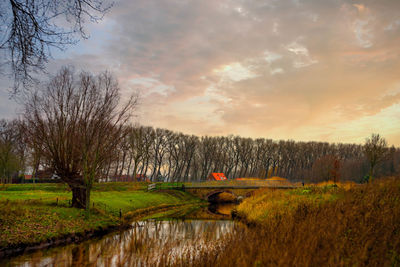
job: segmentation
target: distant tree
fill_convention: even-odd
[[[115,79],[108,72],[95,76],[82,71],[78,76],[70,68],[63,68],[55,77],[51,79],[46,88],[31,95],[25,104],[24,116],[27,139],[31,146],[41,148],[41,157],[48,162],[53,170],[62,180],[68,184],[72,191],[72,206],[80,208],[88,208],[90,203],[90,192],[96,179],[101,176],[106,164],[112,160],[116,147],[124,137],[124,124],[128,121],[137,102],[137,97],[132,97],[124,104],[120,103],[119,87]]]
[[[145,150],[145,143],[144,145],[145,140],[144,137],[145,133],[145,129],[142,127],[135,127],[131,126],[129,130],[127,141],[128,143],[128,147],[133,163],[133,168],[132,175],[135,180],[137,179],[139,164],[142,160],[144,158]],[[129,170],[128,173],[129,175]]]
[[[378,134],[372,134],[370,138],[367,138],[364,147],[365,156],[367,157],[370,166],[369,175],[369,180],[371,181],[375,173],[375,169],[378,164],[382,162],[385,157],[386,153],[388,152],[387,143],[385,139]]]
[[[337,170],[335,169],[339,167],[335,165],[336,159],[334,156],[330,155],[326,155],[319,158],[315,161],[314,162],[312,169],[312,180],[313,182],[317,182],[328,181],[334,179],[334,175],[338,175],[336,174]]]
[[[11,182],[12,177],[18,175],[19,172],[23,170],[24,166],[24,152],[26,151],[20,149],[21,144],[23,144],[20,133],[19,122],[15,120],[12,121],[0,120],[0,183]]]
[[[340,160],[336,157],[334,158],[333,169],[332,168],[331,173],[333,181],[335,184],[339,182],[340,178]]]
[[[32,80],[31,73],[43,70],[50,55],[50,48],[55,47],[61,49],[70,44],[76,43],[75,34],[80,34],[83,38],[87,38],[83,25],[87,19],[94,21],[100,20],[105,13],[111,8],[112,4],[105,5],[103,0],[72,0],[68,1],[56,0],[5,0],[0,2],[0,50],[3,50],[6,60],[2,65],[11,68],[14,78],[14,91],[17,91],[21,82],[25,85]]]

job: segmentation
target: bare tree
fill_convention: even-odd
[[[153,128],[151,127],[144,127],[143,129],[142,142],[143,147],[142,148],[142,153],[143,153],[141,166],[139,170],[139,173],[143,175],[147,175],[151,159],[152,158],[154,153],[153,152],[152,148],[155,136],[155,132]]]
[[[265,178],[276,175],[297,181],[321,181],[332,180],[337,183],[340,178],[346,180],[360,181],[367,171],[368,165],[367,159],[364,153],[364,146],[353,144],[332,144],[320,142],[295,142],[291,140],[274,141],[270,139],[251,139],[238,136],[218,137],[203,136],[203,137],[190,136],[177,132],[173,132],[163,129],[154,129],[150,127],[137,126],[130,129],[129,137],[124,141],[129,143],[128,148],[116,149],[114,154],[122,155],[120,162],[123,162],[124,149],[130,149],[127,154],[128,162],[128,171],[132,160],[134,174],[138,171],[142,174],[148,174],[154,179],[161,175],[169,181],[198,181],[203,180],[212,172],[224,172],[229,179],[247,176]],[[397,168],[400,156],[399,149],[392,147],[390,157],[384,159],[380,167],[374,170],[375,175],[392,175],[399,172]]]
[[[366,139],[366,142],[364,146],[364,151],[367,158],[370,166],[369,177],[370,182],[375,173],[375,169],[378,164],[383,160],[388,150],[387,147],[387,143],[385,139],[378,134],[372,134],[371,137]]]
[[[69,1],[53,0],[6,0],[0,2],[0,50],[4,50],[7,60],[3,65],[11,67],[14,78],[14,92],[17,91],[21,82],[25,85],[32,80],[31,72],[36,72],[43,69],[50,55],[50,48],[54,47],[62,49],[67,45],[76,43],[76,34],[80,34],[83,38],[87,38],[83,25],[87,19],[94,21],[100,20],[107,11],[111,8],[112,4],[105,4],[103,0],[73,0]]]
[[[167,140],[169,139],[170,135],[172,132],[168,130],[164,129],[157,128],[154,132],[154,137],[152,145],[153,155],[153,170],[151,176],[151,177],[153,181],[157,181],[163,176],[161,173],[162,168],[167,152]]]
[[[198,137],[197,137],[193,135],[191,136],[186,136],[184,158],[185,156],[186,169],[184,173],[181,177],[181,181],[188,180],[192,181],[195,177],[189,177],[190,171],[192,167],[193,163],[195,157],[196,147],[198,143]]]
[[[105,167],[112,159],[115,148],[124,137],[124,125],[131,116],[133,108],[137,105],[137,98],[132,97],[124,104],[120,103],[119,87],[115,79],[108,72],[96,76],[83,72],[76,76],[70,68],[63,68],[48,84],[46,89],[33,93],[26,103],[24,115],[25,123],[25,129],[30,145],[42,148],[42,156],[50,163],[53,170],[62,180],[68,184],[72,191],[72,206],[80,208],[88,208],[90,203],[90,193],[93,183],[101,174]]]
[[[143,160],[145,153],[145,141],[144,137],[145,133],[145,129],[142,127],[131,127],[129,131],[128,138],[128,147],[131,157],[133,161],[133,170],[132,174],[135,180],[136,180],[139,164]],[[129,170],[128,173],[129,175]]]

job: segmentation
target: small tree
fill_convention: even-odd
[[[366,142],[364,146],[364,152],[368,160],[370,166],[369,175],[369,181],[371,181],[374,175],[376,166],[380,163],[381,163],[385,156],[388,150],[387,147],[387,143],[385,139],[378,134],[372,134],[371,137],[366,139]]]
[[[50,163],[50,166],[61,179],[68,184],[72,191],[72,206],[80,208],[88,208],[90,203],[90,191],[94,182],[100,175],[105,165],[112,160],[115,148],[124,136],[123,126],[128,121],[137,102],[137,97],[131,97],[124,105],[120,104],[119,88],[115,79],[108,72],[96,76],[83,72],[76,76],[70,68],[63,68],[55,77],[51,79],[46,88],[31,95],[26,102],[24,115],[25,123],[25,130],[31,147],[40,147],[42,158]]]

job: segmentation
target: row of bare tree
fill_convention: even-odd
[[[155,129],[151,127],[137,126],[128,126],[126,136],[115,150],[117,157],[106,166],[105,176],[115,176],[145,174],[152,180],[175,181],[198,181],[203,180],[212,172],[223,172],[228,178],[249,177],[267,178],[273,176],[279,176],[299,181],[322,181],[337,178],[348,180],[360,181],[367,175],[389,175],[400,172],[400,149],[394,147],[388,148],[383,144],[383,153],[379,156],[370,174],[371,166],[365,145],[347,144],[335,144],[316,142],[275,141],[261,138],[253,139],[236,136],[218,137],[187,135],[165,129]],[[378,140],[384,140],[380,136]],[[378,151],[374,150],[370,154]]]
[[[147,176],[153,181],[202,181],[212,172],[223,172],[228,178],[249,177],[267,178],[273,176],[281,176],[291,180],[315,182],[332,179],[352,180],[359,181],[366,177],[389,175],[400,172],[400,150],[394,147],[388,148],[385,140],[378,135],[372,135],[364,145],[348,144],[333,144],[318,142],[275,141],[261,138],[253,139],[236,136],[218,137],[186,135],[165,129],[130,125],[129,122],[137,103],[136,95],[121,102],[118,83],[108,72],[96,75],[85,72],[76,73],[72,68],[64,68],[45,84],[26,98],[23,116],[18,120],[0,122],[0,176],[3,182],[10,182],[10,177],[29,171],[35,173],[40,169],[45,169],[55,174],[70,187],[73,194],[72,206],[87,208],[90,202],[90,191],[95,180],[108,181],[112,178],[128,176],[133,178]]]
[[[273,176],[285,177],[291,180],[316,182],[333,179],[361,181],[365,176],[373,176],[392,175],[400,172],[400,149],[394,147],[388,148],[384,147],[383,155],[379,157],[372,170],[367,151],[367,145],[345,144],[335,144],[316,142],[273,141],[269,139],[253,139],[236,136],[216,137],[187,135],[165,129],[131,125],[124,126],[122,138],[109,149],[109,154],[101,165],[100,180],[105,181],[125,176],[135,177],[139,176],[146,176],[153,181],[202,181],[212,172],[223,172],[228,178],[249,177],[267,178]],[[0,164],[1,176],[4,182],[19,170],[26,168],[33,170],[52,168],[52,164],[47,160],[44,151],[24,142],[17,121],[7,122],[3,120],[0,124]],[[77,138],[76,135],[69,134],[68,138]],[[61,154],[67,152],[59,150]],[[76,152],[82,153],[83,149]]]

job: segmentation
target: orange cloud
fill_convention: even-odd
[[[396,145],[400,145],[399,131],[392,126],[399,122],[394,114],[399,102],[400,64],[400,1],[394,0],[366,1],[361,0],[351,5],[348,1],[298,1],[297,5],[289,1],[243,1],[235,0],[173,1],[146,0],[132,1],[124,0],[116,3],[103,25],[99,25],[95,30],[109,29],[106,40],[99,41],[95,38],[81,43],[80,47],[100,46],[102,53],[86,55],[70,53],[68,62],[83,65],[89,69],[108,68],[117,75],[126,93],[139,88],[142,92],[142,102],[138,119],[144,124],[197,134],[240,134],[254,137],[287,138],[301,140],[360,142],[373,131],[378,131]]]

